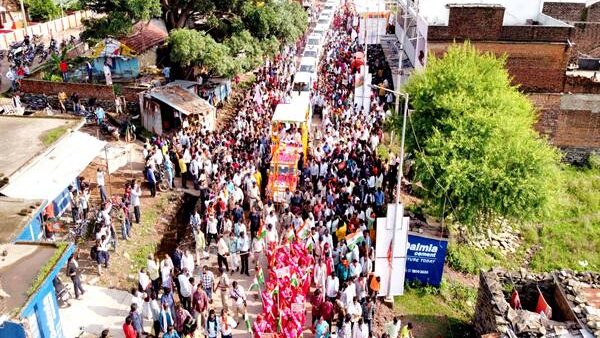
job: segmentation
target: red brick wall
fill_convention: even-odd
[[[429,26],[428,31],[428,40],[433,41],[446,40],[453,41],[469,40],[476,41],[481,40],[492,41],[505,40],[503,41],[552,42],[566,42],[572,32],[572,28],[568,27],[552,27],[536,25],[508,26],[503,26],[504,7],[476,6],[450,7],[449,21],[447,26]]]
[[[569,27],[553,27],[533,25],[529,25],[525,26],[503,26],[502,29],[500,40],[510,41],[543,42],[566,42],[569,38],[573,29]]]
[[[513,78],[513,83],[520,85],[522,90],[526,92],[562,92],[565,76],[565,70],[568,56],[565,44],[549,43],[494,42],[473,42],[473,45],[481,51],[489,51],[499,56],[507,54],[507,67],[510,74]],[[430,51],[437,55],[441,55],[451,43],[447,42],[430,42],[428,44]]]
[[[29,79],[22,79],[21,89],[24,93],[39,94],[45,94],[50,96],[54,96],[61,92],[65,92],[69,96],[73,93],[77,92],[82,99],[93,97],[99,100],[110,101],[114,100],[114,95],[112,86],[95,84],[77,83],[71,83],[53,82]],[[137,94],[142,91],[146,90],[145,88],[131,87],[122,87],[121,92],[127,101],[133,101],[137,102],[138,98]]]
[[[554,2],[544,2],[543,8],[542,12],[547,15],[560,20],[573,21],[581,21],[583,20],[582,16],[585,5],[584,3],[576,3]]]
[[[566,78],[564,92],[567,93],[572,93],[595,94],[600,94],[600,83],[592,81],[590,78],[585,77],[581,77],[567,76]]]
[[[80,83],[69,83],[55,82],[27,79],[22,79],[21,90],[26,93],[39,94],[45,94],[50,96],[54,96],[61,92],[65,92],[69,96],[73,93],[78,93],[81,98],[85,98],[94,97],[100,100],[114,100],[114,96],[112,86],[101,85]]]
[[[561,110],[560,106],[561,94],[533,94],[529,96],[534,105],[538,110],[539,114],[538,121],[535,127],[541,134],[548,136],[552,144],[560,148],[575,149],[583,149],[596,150],[600,149],[600,114],[581,110]]]
[[[448,25],[448,32],[452,38],[458,39],[483,40],[498,40],[501,34],[505,7],[495,6],[462,6],[460,7],[451,7],[450,10]]]
[[[600,22],[600,2],[596,2],[596,3],[588,7],[587,12],[587,17],[585,21],[590,22]]]
[[[573,57],[576,58],[579,52],[595,57],[600,57],[600,22],[579,22],[572,24],[575,26],[572,37],[572,42],[574,42]]]

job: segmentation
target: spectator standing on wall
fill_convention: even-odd
[[[67,73],[68,69],[68,65],[66,61],[63,59],[62,59],[59,64],[59,67],[62,74],[63,82],[67,82],[68,81],[68,77]]]

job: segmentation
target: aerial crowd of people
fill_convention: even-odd
[[[168,137],[153,138],[144,145],[145,177],[151,196],[156,196],[156,182],[165,179],[169,188],[179,187],[197,191],[200,201],[185,219],[194,240],[192,246],[179,246],[172,253],[148,256],[147,265],[138,272],[138,284],[131,291],[133,299],[130,311],[123,325],[126,338],[137,338],[143,335],[168,338],[193,337],[199,332],[209,338],[232,338],[233,329],[242,325],[256,338],[260,338],[269,324],[261,314],[254,321],[246,306],[256,284],[270,278],[266,252],[272,248],[301,243],[309,250],[311,263],[310,322],[306,323],[316,337],[363,338],[375,337],[373,325],[380,289],[380,278],[374,274],[375,218],[385,216],[386,206],[397,184],[398,160],[393,156],[387,161],[380,160],[376,150],[383,137],[383,121],[389,112],[389,100],[374,89],[369,108],[354,103],[353,90],[358,73],[350,65],[362,48],[352,36],[354,11],[350,5],[343,5],[335,14],[312,91],[312,107],[321,114],[321,122],[312,133],[310,150],[306,157],[301,156],[298,165],[299,182],[296,191],[287,191],[283,203],[273,203],[265,189],[271,157],[271,118],[278,103],[290,102],[298,46],[289,46],[255,72],[256,80],[239,105],[238,111],[227,127],[215,132],[208,131],[204,125],[184,122],[180,131]],[[96,256],[99,272],[102,264],[107,268],[109,239],[118,237],[112,218],[117,218],[123,240],[128,238],[131,226],[140,220],[140,185],[136,182],[126,188],[126,194],[121,201],[112,204],[104,189],[104,172],[98,171],[97,179],[104,205],[117,209],[117,216],[109,210],[105,212],[98,240]],[[385,326],[382,338],[413,338],[412,325],[397,317]],[[256,283],[247,289],[232,278],[237,274],[243,278],[253,277]],[[219,273],[208,263],[214,255]],[[300,229],[310,229],[306,236],[299,236]],[[153,332],[145,332],[150,321]],[[76,266],[70,271],[76,276]]]

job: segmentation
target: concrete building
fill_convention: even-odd
[[[69,207],[69,186],[77,187],[76,178],[95,157],[99,155],[106,143],[78,130],[84,123],[82,118],[7,116],[0,116],[0,195],[16,199],[43,200],[48,202],[49,207],[47,211],[59,216]]]

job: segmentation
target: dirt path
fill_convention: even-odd
[[[100,276],[98,275],[96,263],[91,260],[89,252],[94,244],[93,240],[86,240],[79,243],[79,260],[84,277],[85,283],[127,290],[137,283],[137,270],[142,266],[146,266],[146,257],[149,253],[153,253],[176,216],[178,210],[181,203],[181,192],[172,192],[158,193],[157,197],[151,198],[148,190],[142,184],[141,213],[141,224],[134,224],[131,230],[132,238],[128,241],[123,241],[121,237],[121,224],[115,224],[115,229],[118,235],[117,247],[116,251],[110,251],[110,268]],[[116,142],[98,134],[95,127],[86,127],[81,130],[110,142],[111,153],[121,154],[119,158],[109,158],[109,161],[120,161],[124,165],[106,177],[106,191],[111,196],[122,196],[126,182],[136,179],[143,182],[143,173],[142,145],[140,142],[134,143]],[[100,204],[99,191],[95,182],[96,172],[98,168],[106,169],[106,157],[97,157],[84,171],[82,175],[90,185],[91,189],[90,208],[90,213],[97,211]]]

